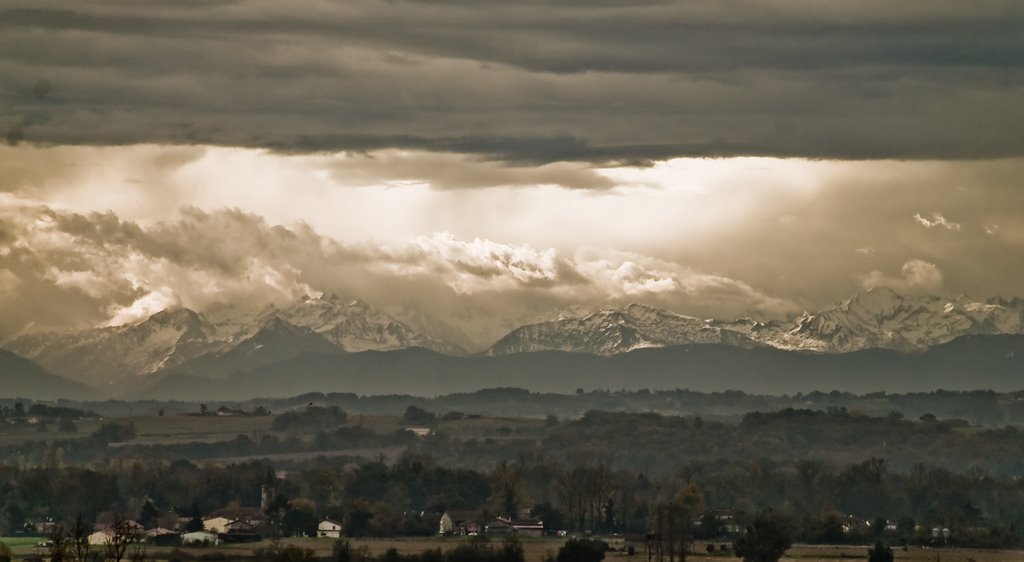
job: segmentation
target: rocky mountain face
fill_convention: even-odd
[[[605,355],[612,355],[648,347],[665,347],[695,343],[721,343],[744,347],[758,345],[746,335],[717,326],[702,320],[643,305],[633,304],[622,310],[606,310],[580,317],[572,317],[520,327],[507,335],[486,351],[488,356],[545,351],[565,351]]]
[[[609,355],[623,353],[640,348],[706,343],[722,343],[745,347],[761,345],[780,349],[838,353],[877,348],[911,352],[921,351],[966,335],[1003,335],[1024,333],[1024,302],[1019,299],[978,302],[962,296],[954,299],[931,296],[904,296],[884,287],[861,293],[814,314],[804,313],[792,323],[764,322],[744,319],[728,322],[698,319],[639,305],[633,305],[621,310],[607,310],[580,317],[564,318],[526,326],[514,330],[485,352],[490,355],[556,350]]]
[[[371,350],[382,351],[418,347],[449,354],[462,354],[466,351],[453,344],[438,341],[421,334],[403,323],[357,299],[343,299],[335,295],[327,295],[318,298],[306,297],[288,308],[270,313],[293,325],[308,328],[315,332],[345,351],[352,352]]]
[[[1000,335],[1024,333],[1024,308],[1020,300],[1006,301],[977,302],[963,296],[953,299],[930,296],[910,297],[900,295],[889,289],[881,288],[861,293],[815,315],[803,314],[788,333],[803,340],[814,342],[821,351],[838,352],[872,348],[893,349],[903,351],[921,351],[966,335]]]
[[[404,324],[358,300],[346,300],[331,295],[318,298],[305,298],[283,309],[269,307],[254,314],[241,314],[234,317],[211,317],[186,309],[164,311],[137,322],[115,327],[103,327],[77,331],[28,333],[3,343],[2,347],[32,360],[55,373],[100,387],[171,372],[180,372],[215,377],[245,370],[307,352],[349,352],[369,350],[385,351],[413,347],[422,347],[443,353],[465,353],[458,346],[437,341],[422,335]]]
[[[223,378],[273,364],[281,365],[298,356],[311,353],[330,357],[363,352],[389,352],[418,347],[445,355],[465,356],[465,350],[453,344],[435,340],[361,301],[328,295],[302,299],[284,308],[271,307],[230,317],[200,314],[186,309],[165,311],[131,324],[69,332],[24,334],[1,346],[37,363],[50,372],[104,389],[124,384],[142,386],[150,380],[173,374],[207,378]],[[569,316],[516,328],[480,355],[494,357],[543,352],[565,352],[603,356],[614,356],[645,349],[712,345],[722,349],[767,349],[833,354],[879,349],[918,353],[966,336],[999,336],[1024,334],[1024,300],[977,301],[964,297],[904,296],[887,289],[874,289],[857,295],[815,313],[805,313],[791,322],[764,322],[747,319],[728,321],[699,319],[643,305]]]
[[[4,348],[29,358],[54,372],[79,381],[94,383],[148,375],[163,369],[173,367],[216,348],[219,343],[213,336],[215,329],[202,316],[187,308],[173,311],[163,311],[141,321],[120,326],[95,328],[79,331],[32,333],[23,335],[3,344]]]

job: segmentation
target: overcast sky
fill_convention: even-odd
[[[126,322],[172,305],[204,309],[287,300],[326,291],[362,298],[432,331],[482,344],[516,324],[559,313],[642,301],[696,316],[786,318],[879,285],[917,294],[1019,296],[1024,254],[1024,3],[1001,1],[559,1],[515,2],[476,0],[305,2],[256,1],[60,2],[6,0],[0,11],[0,234],[0,339],[23,330]]]

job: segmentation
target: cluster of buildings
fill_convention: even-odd
[[[544,526],[543,521],[534,519],[499,516],[493,519],[487,519],[482,512],[472,511],[447,511],[440,516],[437,532],[441,535],[513,535],[528,537],[539,537],[544,535]]]

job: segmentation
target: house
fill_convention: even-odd
[[[438,526],[440,535],[479,535],[483,530],[483,526],[481,522],[483,519],[481,512],[469,511],[447,511],[442,514]]]
[[[98,525],[94,528],[94,532],[88,536],[88,541],[90,545],[105,545],[110,543],[115,535],[115,529],[111,527]],[[123,525],[122,529],[127,532],[137,533],[140,537],[143,531],[143,526],[134,521],[123,521]]]
[[[106,528],[94,532],[88,536],[88,541],[90,545],[106,545],[110,543],[114,534],[112,529]]]
[[[193,545],[208,544],[215,545],[220,543],[219,539],[216,534],[204,531],[198,531],[190,533],[186,533],[181,536],[181,543],[184,545]]]
[[[515,534],[511,524],[501,517],[489,523],[486,527],[486,535],[501,536]]]
[[[736,521],[736,511],[731,508],[720,508],[708,510],[704,512],[703,516],[711,515],[721,526],[722,531],[729,535],[734,535],[739,533],[744,530],[740,526]],[[699,526],[704,523],[699,520],[694,523]]]
[[[488,534],[514,534],[518,536],[539,537],[544,536],[544,526],[543,521],[531,519],[513,519],[509,517],[499,516],[494,523],[490,524],[487,529]]]
[[[255,532],[255,528],[253,524],[247,521],[239,519],[229,521],[229,522],[224,525],[224,533],[232,534],[249,533]]]
[[[146,531],[143,536],[143,541],[147,543],[159,546],[173,546],[180,543],[180,534],[174,531],[167,529],[158,527]]]
[[[203,520],[203,530],[210,533],[228,533],[227,526],[231,524],[233,520],[225,517],[214,517]]]
[[[318,537],[331,538],[341,538],[342,524],[329,518],[326,518],[318,524],[317,535]]]
[[[50,518],[46,518],[45,520],[38,521],[33,524],[36,534],[42,536],[51,536],[57,524]]]
[[[430,428],[424,427],[406,427],[404,430],[412,433],[418,437],[426,437],[432,434],[433,430]]]
[[[512,530],[517,536],[534,537],[542,537],[544,534],[544,525],[543,521],[537,520],[513,520],[511,523]]]

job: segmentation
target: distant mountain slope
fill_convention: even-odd
[[[162,375],[169,372],[177,374],[199,376],[207,378],[223,378],[233,373],[240,373],[266,365],[288,360],[303,353],[342,353],[338,347],[323,336],[308,328],[293,325],[273,315],[264,321],[255,333],[238,342],[219,350],[205,354],[165,370]]]
[[[100,393],[93,389],[50,373],[44,368],[28,359],[7,350],[0,349],[0,397],[9,398],[19,397],[46,400],[54,400],[59,398],[74,399],[94,399],[100,397]]]
[[[217,343],[212,337],[213,327],[200,315],[188,308],[171,311],[163,311],[141,321],[120,326],[97,328],[79,331],[38,333],[24,335],[4,344],[5,348],[30,358],[56,373],[75,380],[100,384],[127,378],[147,375],[182,363],[216,347]]]
[[[263,366],[216,382],[172,375],[139,395],[143,397],[189,399],[236,399],[289,396],[305,392],[351,392],[363,394],[388,394],[400,389],[402,393],[427,396],[497,387],[512,386],[539,392],[573,392],[576,388],[594,389],[686,388],[703,391],[743,390],[747,392],[772,394],[838,390],[856,392],[888,391],[893,392],[970,389],[1018,390],[1024,388],[1024,336],[967,336],[918,354],[876,349],[838,354],[824,354],[782,350],[766,347],[742,348],[724,344],[698,344],[659,348],[646,348],[610,356],[550,351],[493,356],[451,357],[416,348],[387,352],[366,352],[351,354],[302,354],[288,361]]]
[[[485,352],[490,356],[517,353],[558,350],[605,355],[612,355],[649,347],[662,347],[701,343],[721,343],[742,347],[758,345],[745,335],[715,326],[702,320],[639,304],[633,304],[622,310],[604,310],[578,318],[565,318],[521,327],[508,334]]]

